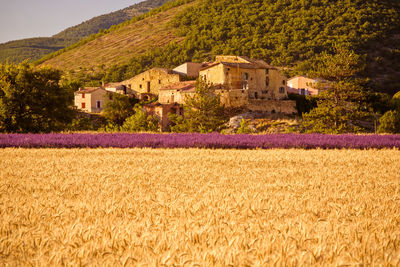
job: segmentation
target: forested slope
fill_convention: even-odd
[[[53,58],[45,63],[75,71],[84,69],[80,73],[94,74],[94,79],[110,81],[114,81],[131,76],[145,69],[155,66],[170,67],[189,60],[199,61],[211,59],[215,54],[238,54],[263,59],[275,65],[290,67],[292,74],[307,73],[313,66],[320,53],[324,51],[331,51],[334,44],[345,44],[358,53],[367,55],[367,70],[365,74],[373,80],[375,89],[392,93],[400,89],[400,85],[398,81],[400,65],[399,31],[400,27],[400,2],[396,0],[329,0],[203,0],[181,6],[173,10],[169,9],[149,18],[152,31],[145,27],[138,27],[146,21],[139,21],[102,36],[95,40]],[[143,30],[152,35],[169,36],[161,42],[154,39],[148,46],[132,44],[128,47],[132,51],[130,59],[118,43],[124,38],[118,38],[118,34],[145,36]],[[101,49],[95,44],[107,41],[109,49]],[[83,58],[91,58],[95,53],[102,60],[84,61]]]
[[[20,62],[26,59],[33,60],[37,60],[45,55],[59,50],[75,43],[84,38],[97,33],[101,30],[107,29],[114,25],[119,24],[136,16],[146,13],[155,8],[160,6],[169,0],[148,0],[111,13],[95,17],[78,25],[69,28],[51,37],[45,37],[33,38],[11,41],[0,45],[0,63],[4,62],[8,59],[11,62]]]

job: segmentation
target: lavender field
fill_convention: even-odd
[[[367,149],[400,148],[400,135],[332,135],[310,134],[305,135],[297,134],[248,135],[224,135],[215,133],[209,134],[135,134],[119,133],[117,134],[6,134],[0,135],[0,148],[12,147],[31,148],[145,148],[191,148],[256,149],[291,148],[311,149],[315,148],[330,149]]]

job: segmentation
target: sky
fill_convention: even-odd
[[[96,16],[116,11],[144,0],[0,0],[0,43],[15,40],[34,37],[49,37],[60,32],[69,27],[79,24]]]

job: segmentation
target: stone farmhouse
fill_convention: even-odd
[[[269,112],[273,112],[291,114],[296,112],[294,101],[287,100],[287,94],[286,77],[282,74],[280,70],[267,64],[265,61],[252,59],[242,56],[217,56],[215,63],[202,69],[199,74],[204,80],[211,83],[216,86],[216,93],[221,94],[221,102],[227,107],[239,107],[246,108],[252,111]]]
[[[141,100],[148,100],[154,97],[159,95],[159,89],[165,86],[182,81],[182,75],[178,74],[171,70],[162,68],[153,68],[120,83],[128,88],[133,91],[137,98]]]
[[[77,91],[74,94],[74,102],[76,107],[81,110],[88,113],[99,113],[103,111],[103,109],[107,96],[107,92],[104,88],[98,87],[87,87],[85,88],[81,88]]]
[[[271,66],[262,60],[257,60],[242,56],[217,56],[215,62],[198,63],[188,62],[181,65],[172,70],[161,68],[154,68],[144,72],[130,79],[117,83],[104,84],[97,88],[82,88],[75,93],[75,105],[86,112],[101,112],[107,97],[107,92],[124,94],[130,96],[134,96],[141,100],[149,100],[157,96],[159,101],[143,106],[149,115],[155,115],[159,118],[161,130],[167,129],[169,122],[167,113],[183,114],[182,106],[186,98],[195,95],[195,79],[199,77],[212,84],[215,93],[219,95],[222,103],[226,108],[241,108],[257,112],[293,114],[297,112],[295,101],[287,100],[288,87],[286,78],[278,68]]]
[[[321,88],[320,89],[316,88],[316,84],[319,83],[323,90],[324,89],[328,87],[328,82],[324,80],[320,79],[315,79],[309,78],[305,76],[300,75],[289,79],[287,83],[288,83],[288,93],[292,93],[302,95],[318,95]]]

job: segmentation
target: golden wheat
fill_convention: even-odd
[[[396,150],[250,150],[246,151],[226,150],[179,149],[171,150],[129,149],[4,149],[0,151],[0,265],[18,266],[25,265],[98,265],[104,266],[151,265],[204,266],[217,265],[250,266],[271,265],[330,265],[357,264],[400,265],[400,151]]]

